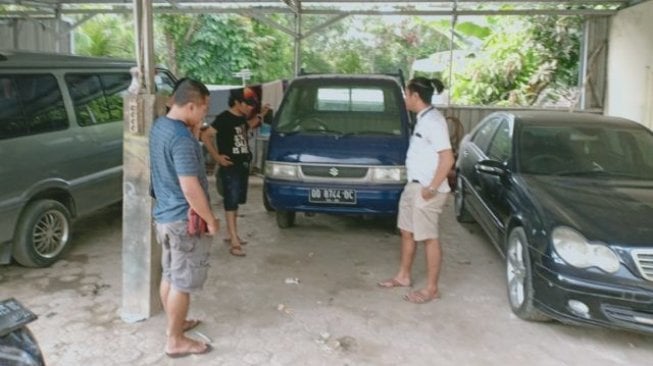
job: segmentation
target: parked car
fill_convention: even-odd
[[[409,117],[403,101],[402,87],[396,77],[383,75],[307,75],[294,79],[288,87],[281,105],[273,120],[265,165],[264,202],[276,212],[278,226],[284,228],[294,225],[296,212],[343,214],[389,215],[396,214],[399,196],[406,182],[405,160],[409,137]]]
[[[48,266],[60,258],[71,241],[71,220],[122,200],[122,186],[123,96],[132,80],[129,70],[135,64],[131,61],[24,52],[0,51],[0,192],[0,264],[9,263],[12,256],[19,264],[32,267]],[[167,71],[160,69],[156,78],[160,89],[171,91],[175,81]]]
[[[455,213],[459,221],[477,221],[506,260],[506,277],[509,302],[512,310],[519,317],[528,320],[544,320],[552,318],[565,322],[614,327],[653,333],[653,224],[653,133],[641,125],[625,119],[586,114],[555,112],[502,112],[489,115],[461,142],[456,168],[458,188],[455,193]]]

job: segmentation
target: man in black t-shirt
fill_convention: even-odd
[[[229,237],[224,240],[230,243],[230,253],[235,256],[246,256],[241,246],[246,243],[237,235],[237,215],[238,205],[246,202],[248,185],[249,165],[252,156],[248,144],[248,130],[259,126],[268,109],[267,105],[262,108],[259,114],[254,114],[254,110],[258,107],[258,99],[255,92],[249,88],[231,90],[229,98],[229,109],[218,115],[207,129],[202,132],[201,138],[211,156],[220,166],[217,170],[216,179],[222,182],[225,213]]]

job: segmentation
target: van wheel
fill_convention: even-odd
[[[70,243],[71,235],[71,216],[67,208],[59,202],[52,200],[40,200],[31,203],[27,206],[18,223],[13,251],[13,258],[23,266],[32,267],[47,267],[58,260]]]
[[[263,203],[265,208],[267,212],[272,212],[276,210],[271,206],[271,205],[268,199],[267,192],[267,191],[264,184],[262,191],[263,199]]]
[[[289,228],[293,226],[295,222],[296,213],[293,211],[276,211],[276,218],[277,224],[279,228]]]

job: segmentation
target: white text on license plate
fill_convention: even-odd
[[[316,203],[331,203],[354,204],[356,203],[356,191],[352,189],[342,189],[320,188],[311,188],[309,194],[309,201]]]

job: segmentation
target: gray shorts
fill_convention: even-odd
[[[439,216],[446,201],[448,193],[436,193],[436,195],[428,200],[424,200],[421,195],[421,184],[413,182],[409,182],[405,187],[400,199],[399,206],[398,222],[397,225],[400,229],[413,233],[413,237],[415,241],[421,241],[429,239],[438,239],[439,235],[438,227],[439,225]]]
[[[158,243],[162,246],[162,272],[163,278],[169,282],[175,289],[181,292],[189,293],[201,290],[206,280],[209,266],[209,255],[212,237],[204,235],[200,237],[196,236],[189,236],[187,232],[187,223],[185,220],[162,224],[156,223],[156,235]]]

